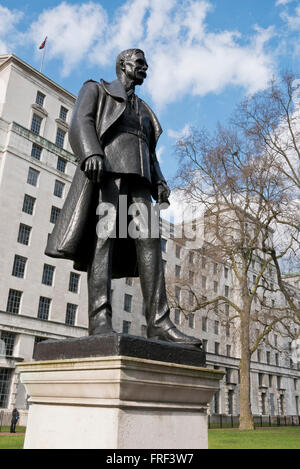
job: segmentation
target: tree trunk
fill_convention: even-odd
[[[250,349],[250,306],[249,301],[245,300],[244,303],[243,311],[240,318],[241,320],[240,327],[241,325],[241,349],[240,372],[240,390],[239,394],[240,410],[240,419],[239,428],[242,430],[250,430],[254,429],[254,424],[251,409],[251,400],[250,393],[251,389],[250,382],[250,362],[251,358]]]

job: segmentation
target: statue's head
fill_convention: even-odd
[[[144,52],[140,49],[128,49],[121,52],[118,56],[116,60],[116,73],[118,78],[121,79],[122,75],[124,75],[136,85],[141,85],[146,77],[147,76],[146,71],[148,69],[148,65],[145,58]]]

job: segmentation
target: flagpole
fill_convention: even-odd
[[[44,61],[46,49],[46,43],[43,51],[41,66],[40,69],[40,73],[42,73],[43,65],[44,65]]]

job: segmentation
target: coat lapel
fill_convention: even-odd
[[[123,86],[118,79],[110,83],[103,80],[101,80],[101,84],[107,96],[105,100],[104,108],[98,115],[96,126],[100,140],[104,134],[116,121],[120,117],[124,111],[126,107],[127,96]],[[99,105],[99,110],[101,109],[102,105]]]

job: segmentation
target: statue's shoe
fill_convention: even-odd
[[[148,338],[151,338],[153,340],[157,340],[169,342],[174,343],[181,345],[192,346],[202,349],[202,341],[199,339],[185,334],[180,331],[175,327],[170,328],[166,330],[156,328],[154,334],[151,336],[148,332]]]

